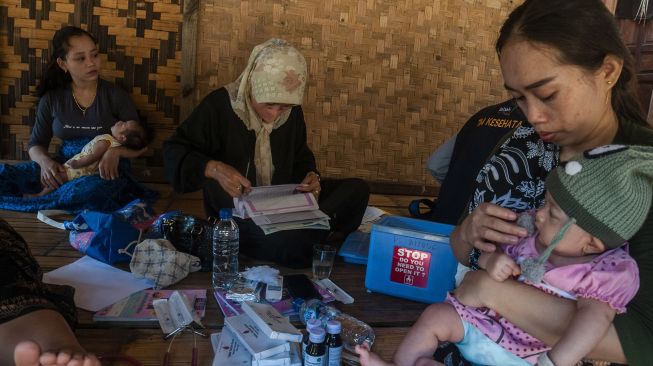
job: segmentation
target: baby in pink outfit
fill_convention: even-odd
[[[464,357],[473,364],[505,366],[518,365],[563,366],[576,364],[596,346],[608,329],[616,313],[625,312],[627,303],[635,296],[639,287],[639,274],[637,264],[628,254],[626,243],[642,226],[650,208],[653,192],[653,147],[610,145],[591,150],[551,172],[547,180],[547,202],[535,215],[536,234],[525,238],[516,245],[505,245],[493,253],[482,253],[478,259],[478,266],[498,282],[517,275],[526,283],[553,294],[576,300],[577,310],[560,340],[552,348],[523,331],[490,309],[469,307],[459,303],[451,293],[444,303],[430,305],[410,330],[396,352],[392,363],[385,362],[365,346],[356,346],[363,366],[390,365],[440,365],[431,358],[439,343],[446,341],[456,343]]]

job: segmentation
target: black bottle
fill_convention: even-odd
[[[334,320],[329,320],[327,323],[327,334],[326,341],[328,362],[327,366],[340,366],[341,357],[343,345],[342,340],[340,335],[341,329],[341,322]]]
[[[323,366],[324,361],[326,357],[325,331],[321,328],[315,328],[311,330],[309,337],[309,342],[307,346],[304,361],[304,366]]]

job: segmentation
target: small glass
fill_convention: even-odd
[[[336,248],[332,246],[323,244],[315,244],[313,247],[313,260],[312,264],[313,272],[313,278],[316,280],[320,280],[329,277],[332,270],[333,265],[336,253]]]

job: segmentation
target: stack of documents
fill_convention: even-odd
[[[234,199],[234,216],[242,218],[251,218],[263,231],[266,235],[278,231],[300,229],[309,229],[330,230],[329,217],[319,209],[318,203],[312,193],[304,192],[298,192],[296,183],[284,185],[254,187],[248,194]]]
[[[245,313],[225,318],[225,325],[219,339],[214,346],[216,350],[213,365],[218,366],[246,365],[259,366],[302,366],[299,357],[298,346],[302,339],[302,333],[291,324],[288,319],[277,312],[271,305],[252,302],[243,302],[242,307]]]

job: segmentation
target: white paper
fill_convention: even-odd
[[[324,288],[339,301],[345,304],[350,304],[354,302],[353,297],[341,288],[328,278],[326,278],[316,281],[318,285]]]
[[[376,221],[377,219],[386,214],[388,214],[387,212],[383,210],[373,206],[367,206],[362,219],[362,223],[367,223]]]
[[[74,301],[77,307],[94,312],[114,303],[138,291],[152,287],[153,283],[149,280],[136,278],[132,273],[116,268],[87,256],[84,256],[77,261],[44,274],[42,282],[51,284],[68,285],[75,288]]]
[[[316,221],[310,220],[311,221],[291,222],[278,224],[262,225],[259,226],[266,236],[267,235],[276,232],[286,230],[306,229],[323,230],[329,230],[330,226],[329,221],[326,219]]]
[[[285,230],[307,229],[330,230],[329,216],[319,210],[319,206],[313,194],[305,192],[297,192],[297,184],[282,185],[255,187],[246,195],[234,199],[234,206],[233,215],[242,218],[252,218],[253,222],[261,228],[265,235],[272,233]]]
[[[383,216],[388,214],[388,212],[373,206],[367,206],[363,217],[360,225],[357,230],[364,233],[370,233],[371,231],[372,224],[376,222]]]
[[[287,213],[276,214],[257,216],[252,218],[255,224],[259,225],[259,226],[272,224],[295,223],[314,222],[321,219],[329,221],[329,216],[319,210],[304,211]]]

